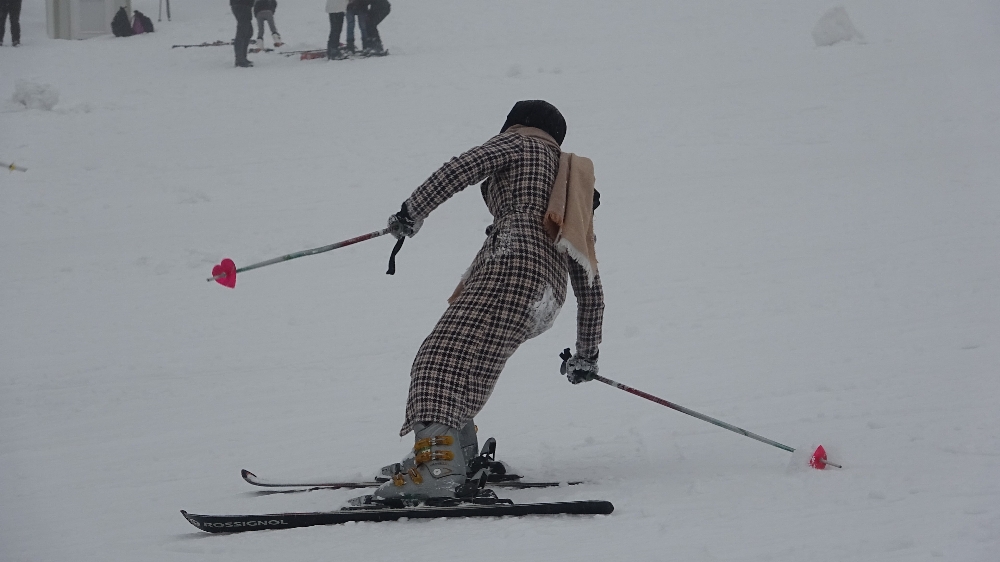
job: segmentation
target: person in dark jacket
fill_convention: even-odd
[[[19,20],[19,16],[21,11],[22,0],[0,0],[0,45],[2,45],[5,33],[6,20],[9,16],[11,30],[12,46],[17,47],[20,43],[20,38],[21,32]]]
[[[542,100],[525,100],[514,105],[499,135],[447,162],[418,187],[388,221],[388,229],[399,239],[416,234],[426,217],[445,201],[468,186],[481,182],[482,197],[494,219],[487,231],[487,238],[449,301],[449,307],[421,345],[411,367],[409,392],[400,436],[415,432],[413,455],[406,458],[374,495],[381,499],[455,497],[465,493],[467,466],[465,444],[472,439],[463,435],[491,395],[506,362],[521,344],[550,328],[566,298],[569,278],[577,301],[577,353],[565,359],[563,370],[572,384],[594,379],[602,333],[604,298],[594,250],[593,211],[597,204],[592,161],[560,149],[567,129],[564,118],[554,106]]]
[[[391,9],[391,5],[388,0],[365,0],[360,3],[364,5],[366,14],[367,34],[367,45],[363,45],[365,53],[369,55],[382,55],[386,54],[377,27],[388,15]]]
[[[233,42],[235,55],[235,66],[240,67],[252,67],[253,63],[249,61],[247,55],[250,42],[253,35],[253,8],[254,0],[230,0],[231,8],[237,22],[236,35]]]

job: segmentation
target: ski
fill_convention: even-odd
[[[326,59],[328,56],[327,50],[288,51],[279,53],[288,56],[299,55],[300,60]],[[358,51],[351,53],[342,51],[342,55],[332,60],[349,60],[388,56],[388,51],[384,50],[380,52],[365,53],[364,51]]]
[[[462,503],[456,505],[438,506],[426,505],[411,507],[359,506],[344,508],[336,511],[303,513],[280,513],[253,515],[199,515],[180,510],[186,520],[198,529],[211,533],[229,533],[264,530],[295,528],[369,521],[374,522],[394,521],[405,518],[413,519],[526,516],[531,515],[606,515],[612,513],[614,508],[610,502],[597,500],[524,504],[502,503],[510,500],[501,500],[492,504]]]
[[[224,41],[221,40],[213,42],[206,42],[199,44],[184,44],[172,45],[172,48],[181,48],[200,47],[223,46],[227,45],[231,45],[234,43],[231,41]]]
[[[270,488],[297,488],[297,490],[287,490],[287,492],[298,492],[325,489],[358,489],[379,487],[387,479],[378,479],[367,481],[275,481],[263,479],[243,468],[241,474],[244,480],[251,485]],[[583,484],[583,481],[545,481],[539,482],[523,481],[519,475],[491,475],[486,485],[492,488],[524,489],[554,487],[565,485],[576,485]]]

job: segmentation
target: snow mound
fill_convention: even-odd
[[[844,7],[835,7],[826,12],[816,24],[812,32],[813,38],[817,47],[833,45],[840,42],[855,40],[863,42],[864,38],[851,21]]]
[[[14,94],[12,98],[14,102],[24,106],[29,109],[35,109],[52,110],[59,100],[59,94],[57,90],[48,84],[41,84],[26,80],[20,80],[16,83]]]

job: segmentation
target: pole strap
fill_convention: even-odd
[[[386,272],[387,275],[394,275],[396,269],[395,262],[395,258],[398,253],[401,249],[405,240],[405,237],[399,237],[392,251],[389,259],[388,268]]]

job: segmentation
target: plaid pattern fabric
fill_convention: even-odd
[[[578,304],[578,353],[592,358],[597,355],[603,316],[603,294],[599,276],[590,285],[582,268],[557,249],[548,239],[541,223],[558,167],[559,152],[539,141],[514,133],[504,133],[446,163],[415,191],[405,204],[414,220],[424,219],[438,206],[460,190],[486,179],[480,189],[495,222],[487,229],[487,239],[465,275],[465,291],[454,301],[422,344],[413,363],[405,420],[399,435],[409,434],[415,422],[439,422],[456,428],[475,416],[485,405],[507,360],[524,341],[548,329],[566,298],[567,276],[571,277]]]

